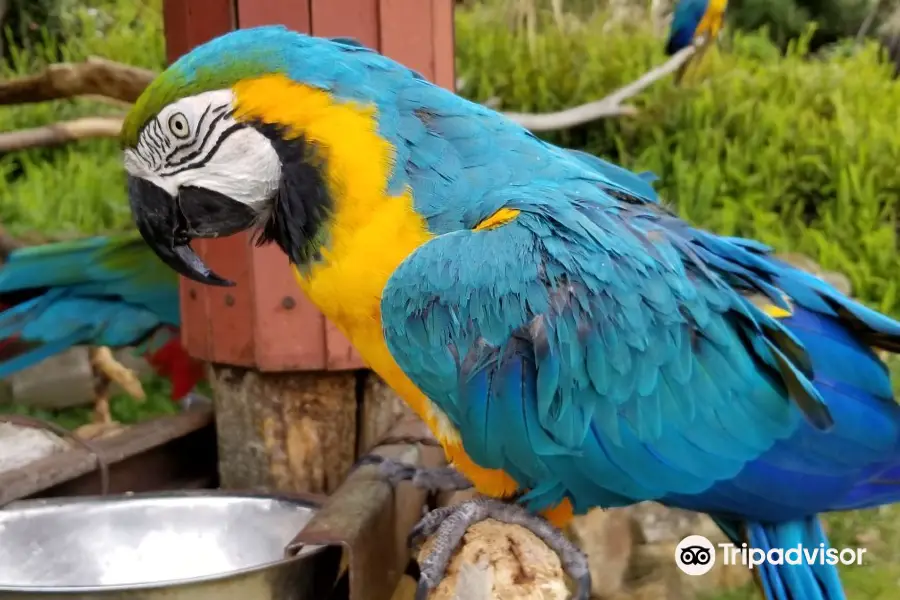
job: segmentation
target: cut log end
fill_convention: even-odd
[[[454,555],[443,580],[430,596],[428,600],[566,600],[570,595],[565,576],[558,556],[531,532],[516,525],[510,525],[490,519],[473,525],[466,533],[460,547]],[[419,557],[420,561],[430,551],[430,542],[425,542]]]

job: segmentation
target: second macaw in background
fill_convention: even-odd
[[[0,272],[0,379],[78,345],[92,346],[92,361],[97,372],[95,422],[100,426],[113,425],[108,405],[108,386],[111,378],[122,384],[127,392],[139,398],[144,395],[139,381],[111,357],[108,348],[137,346],[157,373],[171,380],[173,399],[180,399],[190,392],[204,376],[202,364],[189,356],[181,345],[179,334],[180,323],[178,277],[159,260],[138,232],[19,248],[11,252]]]
[[[698,54],[679,69],[675,76],[676,83],[682,79],[688,67],[692,63],[699,62],[709,45],[715,41],[724,23],[724,17],[727,6],[727,0],[681,0],[675,5],[669,36],[665,48],[666,54],[670,56],[691,45],[698,45]]]
[[[421,563],[418,599],[437,586],[454,551],[471,523],[490,518],[527,527],[558,552],[567,571],[579,583],[577,599],[589,598],[590,578],[584,554],[536,512],[558,525],[594,507],[620,507],[648,500],[710,514],[733,542],[764,550],[827,545],[818,513],[876,506],[900,500],[900,406],[894,401],[889,372],[871,348],[900,352],[900,323],[858,303],[821,280],[776,259],[768,248],[752,240],[724,237],[692,227],[663,205],[647,179],[592,156],[551,145],[489,108],[467,101],[386,57],[350,41],[312,38],[275,26],[235,31],[190,51],[150,84],[125,121],[123,140],[133,216],[146,241],[170,267],[198,282],[229,285],[194,253],[189,242],[249,230],[284,250],[305,293],[348,337],[366,360],[427,423],[460,473],[422,475],[382,460],[382,472],[394,481],[411,475],[436,487],[470,482],[484,497],[429,513],[414,532],[433,536],[432,552]],[[769,600],[843,600],[845,596],[834,564],[766,564],[755,570]]]

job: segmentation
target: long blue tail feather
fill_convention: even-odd
[[[130,346],[143,342],[162,326],[177,327],[180,321],[177,276],[161,263],[136,232],[116,236],[98,237],[16,249],[0,269],[0,302],[8,308],[0,312],[0,340],[16,338],[22,343],[10,345],[0,359],[0,377],[6,377],[76,345]]]
[[[781,549],[782,553],[798,547],[812,556],[812,561],[801,560],[801,564],[774,564],[767,561],[752,567],[757,581],[767,600],[847,600],[836,566],[829,564],[824,554],[831,546],[824,532],[820,519],[816,516],[776,523],[737,520],[729,517],[713,515],[713,519],[735,546],[739,547],[743,544],[766,553],[774,549]]]

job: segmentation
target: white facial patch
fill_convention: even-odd
[[[129,174],[147,180],[175,197],[182,186],[196,186],[214,191],[261,211],[277,191],[281,176],[281,162],[269,139],[254,128],[238,123],[232,116],[235,100],[231,90],[216,90],[183,99],[164,108],[141,132],[137,146],[126,150],[124,160],[126,170]]]

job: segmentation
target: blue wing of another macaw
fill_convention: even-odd
[[[164,326],[177,327],[180,323],[177,275],[158,259],[137,233],[107,236],[22,248],[11,253],[6,264],[0,266],[0,301],[8,306],[0,315],[0,339],[17,338],[11,348],[16,351],[0,353],[0,379],[77,345],[85,344],[117,347],[141,344]],[[164,337],[177,334],[166,329]]]
[[[468,455],[480,466],[505,470],[524,488],[533,508],[543,508],[568,497],[578,511],[654,499],[704,512],[721,512],[764,521],[789,519],[846,506],[852,500],[856,507],[900,497],[900,484],[861,493],[879,474],[899,464],[900,411],[893,401],[888,374],[869,346],[900,350],[900,324],[846,298],[820,280],[771,258],[766,248],[752,241],[718,237],[691,227],[651,200],[618,201],[611,187],[572,180],[554,185],[537,182],[495,192],[484,202],[522,211],[513,221],[493,229],[456,231],[442,235],[420,247],[398,267],[382,293],[382,320],[386,341],[399,366],[447,415],[460,432]],[[763,312],[761,304],[793,312],[791,319],[778,320]]]
[[[668,38],[665,50],[667,55],[672,55],[692,44],[695,33],[707,9],[708,0],[680,0],[675,8]]]

